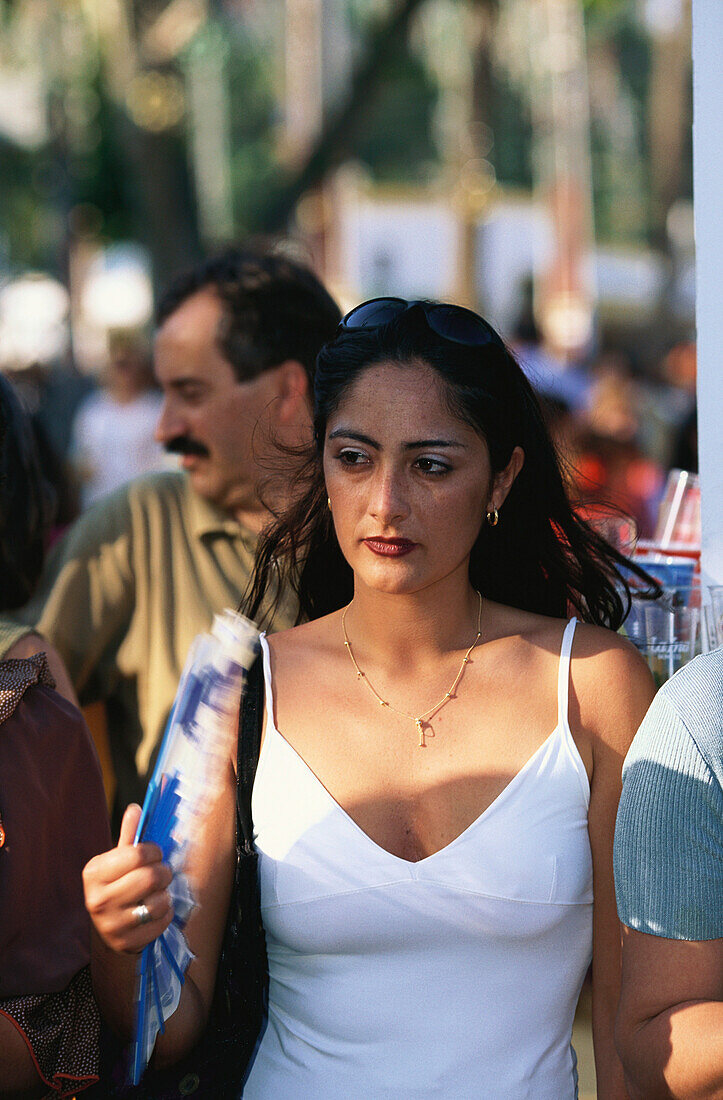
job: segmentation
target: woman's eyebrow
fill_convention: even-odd
[[[441,448],[457,448],[462,449],[464,444],[455,440],[436,438],[438,439],[427,439],[408,442],[403,445],[406,450],[434,447]]]
[[[406,442],[401,445],[406,450],[422,449],[431,447],[444,448],[453,448],[464,449],[464,444],[456,440],[440,438],[431,438]],[[336,429],[329,434],[329,440],[344,438],[363,443],[377,450],[381,449],[381,443],[364,434],[345,427],[341,427]]]
[[[380,449],[380,444],[372,438],[360,433],[344,427],[341,427],[336,429],[329,434],[329,440],[337,439],[341,437],[351,439],[363,443],[376,449]]]

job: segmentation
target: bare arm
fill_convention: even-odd
[[[622,992],[616,1028],[616,1040],[634,1099],[723,1100],[723,799],[723,790],[714,766],[719,727],[720,659],[713,654],[692,662],[659,693],[640,728],[627,761],[623,793],[618,814],[615,854],[619,914],[624,926]]]
[[[7,1016],[1,1014],[2,1002],[0,1002],[0,1095],[8,1100],[12,1100],[16,1097],[30,1100],[47,1094],[47,1087],[40,1078],[28,1046],[20,1032]]]
[[[118,847],[90,861],[84,872],[85,899],[95,928],[91,964],[95,992],[103,1015],[123,1039],[130,1039],[133,1029],[136,955],[168,926],[173,916],[167,892],[172,872],[161,862],[160,851],[153,845],[131,846],[140,811],[137,805],[126,810]],[[204,1028],[210,1008],[233,879],[235,851],[235,776],[229,763],[224,786],[202,829],[186,868],[197,905],[186,927],[186,938],[196,957],[189,966],[178,1009],[166,1024],[165,1034],[158,1037],[154,1058],[157,1065],[173,1064],[193,1046]],[[149,907],[152,921],[138,927],[131,910],[141,901]]]
[[[631,1096],[636,1100],[723,1100],[723,939],[694,942],[668,939],[639,932],[626,927],[623,936],[623,974],[622,993],[616,1031],[619,1050],[627,1073]]]
[[[12,645],[6,653],[6,659],[28,658],[40,652],[44,652],[47,658],[48,666],[56,684],[56,691],[75,706],[79,706],[78,701],[67,671],[60,655],[54,647],[39,634],[32,632],[25,635]]]
[[[622,763],[628,748],[654,694],[654,686],[647,667],[637,652],[623,640],[591,628],[582,628],[579,641],[576,635],[573,685],[577,699],[577,719],[592,745],[592,776],[588,827],[593,863],[593,1034],[598,1095],[599,1100],[624,1100],[628,1097],[623,1070],[614,1044],[614,1023],[620,988],[621,947],[613,878],[613,844],[616,814],[622,783]]]

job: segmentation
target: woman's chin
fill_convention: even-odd
[[[413,593],[424,587],[429,583],[429,578],[422,577],[418,570],[403,567],[399,569],[400,563],[396,563],[394,568],[383,568],[359,571],[355,574],[356,580],[369,590],[390,595],[403,595]]]

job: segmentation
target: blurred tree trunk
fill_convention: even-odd
[[[129,171],[129,182],[134,206],[137,238],[150,250],[154,260],[153,271],[160,290],[180,271],[196,262],[202,254],[196,206],[183,144],[172,130],[154,133],[143,130],[124,118],[119,128],[122,135],[124,155]]]
[[[655,33],[652,38],[652,64],[649,99],[651,176],[653,207],[653,244],[664,251],[668,251],[669,245],[666,222],[670,207],[679,196],[682,182],[684,137],[686,125],[690,125],[686,92],[690,79],[690,34],[689,11],[685,11],[688,17],[677,29],[667,33]]]
[[[183,138],[175,126],[164,129],[145,129],[133,121],[128,110],[128,97],[135,81],[143,74],[163,71],[164,65],[144,63],[139,36],[163,10],[168,0],[104,0],[96,9],[98,39],[102,57],[104,79],[115,107],[113,118],[113,134],[125,174],[124,184],[132,214],[134,235],[152,253],[154,277],[160,287],[181,269],[196,261],[201,251],[197,212]]]
[[[330,171],[344,161],[353,151],[361,122],[365,118],[374,99],[379,93],[382,80],[392,64],[399,44],[405,41],[411,20],[425,0],[401,0],[388,18],[371,33],[360,64],[353,75],[348,96],[322,126],[321,132],[297,170],[261,209],[259,217],[260,229],[266,232],[279,232],[286,229],[297,204],[303,195],[319,186]]]

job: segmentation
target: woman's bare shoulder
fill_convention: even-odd
[[[492,638],[507,639],[536,652],[547,651],[556,658],[559,654],[562,637],[567,624],[567,620],[486,601],[487,623]]]
[[[628,639],[608,628],[585,623],[577,623],[573,655],[577,663],[581,680],[610,686],[621,679],[633,685],[649,687],[653,684],[652,676],[642,655]]]
[[[577,621],[572,648],[571,689],[571,712],[579,728],[586,730],[593,738],[600,738],[609,743],[615,741],[620,749],[625,749],[654,696],[655,686],[645,661],[636,648],[625,638],[610,629]],[[566,620],[546,616],[493,604],[495,618],[502,634],[517,642],[520,653],[526,656],[530,671],[555,666],[559,653]]]
[[[573,654],[572,680],[582,724],[604,743],[624,754],[627,749],[655,694],[655,685],[645,660],[636,648],[625,638],[611,630],[588,624],[580,624],[576,632]]]
[[[652,682],[646,663],[636,648],[625,638],[611,629],[583,622],[576,620],[572,657],[581,668],[580,677],[608,680],[614,679],[622,673],[627,677]],[[559,651],[562,636],[569,620],[490,603],[502,629],[502,633],[518,637],[534,646]]]
[[[328,615],[286,630],[266,636],[272,657],[285,663],[312,660],[334,653],[343,642],[340,612],[334,612]]]

